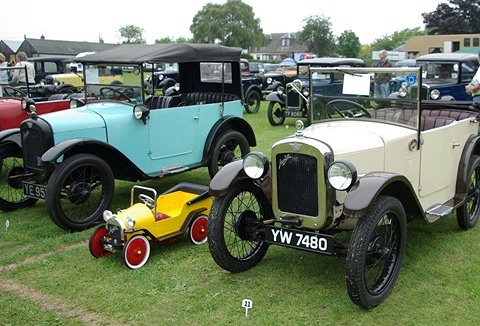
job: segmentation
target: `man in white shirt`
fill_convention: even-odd
[[[12,84],[35,84],[35,69],[32,63],[27,61],[27,56],[25,52],[20,52],[16,54],[16,59],[17,63],[16,63],[15,67],[26,67],[27,72],[25,75],[25,69],[15,69],[13,72]]]
[[[473,96],[473,102],[475,102],[480,103],[480,68],[479,68],[473,78],[471,82],[465,87],[466,89],[466,93]],[[480,52],[478,55],[478,61],[480,65]]]

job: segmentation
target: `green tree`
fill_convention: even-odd
[[[309,52],[314,53],[319,57],[330,56],[335,52],[335,38],[331,29],[331,23],[329,19],[323,16],[314,15],[306,18],[303,21],[303,25],[302,29],[299,33],[299,41],[305,43]]]
[[[264,42],[264,38],[263,31],[260,26],[260,20],[254,17],[254,13],[252,7],[244,3],[240,0],[228,0],[224,5],[210,3],[206,4],[193,18],[190,30],[193,35],[193,42],[202,43],[218,43],[223,45],[240,47],[246,49],[253,49],[262,46]]]
[[[450,5],[446,3],[442,3],[438,4],[436,10],[429,13],[424,13],[422,14],[428,35],[437,34],[469,34],[480,33],[480,0],[449,0]]]
[[[361,46],[360,40],[356,34],[350,30],[345,30],[338,38],[338,43],[336,49],[338,54],[345,57],[358,57]]]
[[[390,35],[386,35],[381,38],[375,40],[371,45],[373,50],[381,50],[383,49],[388,50],[392,50],[399,47],[405,43],[409,39],[414,36],[425,35],[425,31],[422,30],[418,27],[413,29],[406,29],[399,31],[397,31]]]
[[[146,42],[143,38],[144,29],[134,25],[128,25],[120,27],[119,32],[121,38],[126,39],[121,43],[135,43],[139,44],[142,43],[146,43]]]

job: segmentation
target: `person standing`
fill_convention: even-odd
[[[374,96],[378,98],[386,98],[390,94],[390,90],[389,83],[391,79],[391,73],[376,73],[374,79]],[[388,54],[386,50],[381,50],[379,54],[379,58],[380,60],[376,63],[376,67],[380,67],[384,68],[393,67],[393,63],[388,60]]]
[[[12,84],[35,84],[35,69],[32,63],[27,61],[27,56],[25,52],[20,52],[16,54],[16,59],[17,63],[16,63],[15,67],[26,67],[26,74],[24,69],[15,69],[13,73]]]
[[[479,67],[476,72],[470,83],[465,87],[466,91],[467,94],[472,96],[473,98],[473,102],[476,103],[480,104],[480,67]],[[478,55],[478,61],[480,66],[480,51]]]
[[[8,72],[5,68],[4,70],[0,70],[0,85],[4,85],[8,84]],[[3,53],[0,53],[0,68],[3,68],[8,67],[8,64],[5,57]]]

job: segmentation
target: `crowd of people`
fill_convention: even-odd
[[[24,52],[18,52],[16,55],[16,61],[7,62],[5,55],[2,53],[0,53],[0,68],[13,67],[18,67],[24,69],[12,69],[11,71],[7,69],[0,69],[0,85],[18,85],[35,84],[35,68],[32,63],[27,61],[29,56]]]

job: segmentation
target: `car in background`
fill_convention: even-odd
[[[10,129],[0,132],[0,159],[3,163],[0,179],[0,210],[9,211],[33,205],[37,200],[45,200],[46,209],[52,221],[65,230],[72,231],[84,230],[102,222],[102,214],[110,205],[114,195],[115,179],[134,181],[162,178],[206,166],[211,177],[226,164],[247,154],[256,143],[254,132],[243,116],[243,106],[240,61],[241,49],[209,44],[183,44],[125,44],[81,58],[86,76],[84,87],[85,95],[99,100],[87,102],[77,99],[71,101],[72,109],[43,115],[34,115],[21,123],[20,128]],[[150,96],[146,94],[142,78],[143,63],[154,63],[178,61],[181,87],[176,94]],[[101,84],[100,72],[110,66],[132,67],[124,75],[124,84]]]
[[[262,78],[262,83],[261,87],[263,96],[268,96],[271,92],[276,92],[279,86],[285,88],[286,84],[294,80],[297,76],[297,70],[296,66],[273,65],[266,68],[264,68],[264,73],[258,75]],[[269,70],[274,69],[275,70]]]
[[[256,113],[259,111],[262,98],[262,91],[261,86],[262,80],[260,76],[252,70],[252,64],[248,60],[241,58],[242,85],[244,96],[244,106],[247,113]]]
[[[210,181],[210,194],[215,197],[211,209],[207,233],[210,254],[219,267],[234,273],[243,272],[259,264],[265,256],[270,245],[277,245],[342,259],[347,291],[352,302],[365,309],[371,309],[385,301],[392,292],[404,286],[397,295],[401,301],[402,292],[410,290],[406,279],[400,286],[396,283],[406,251],[408,222],[417,221],[431,224],[441,220],[456,220],[459,228],[465,230],[475,227],[480,217],[480,160],[479,113],[469,108],[469,103],[462,101],[423,101],[418,93],[404,93],[414,95],[394,98],[375,98],[371,89],[371,76],[376,73],[396,73],[405,68],[322,68],[312,67],[310,76],[343,73],[344,84],[340,94],[333,95],[320,92],[321,88],[314,88],[308,103],[311,125],[305,128],[301,120],[296,122],[296,133],[274,142],[269,153],[250,152],[241,160],[230,163]],[[292,266],[279,264],[278,270],[265,273],[264,278],[277,277],[281,279],[292,275]],[[318,288],[322,282],[331,282],[333,278],[324,274],[309,275],[313,280],[311,285]],[[421,68],[411,68],[406,71],[418,83],[421,79]],[[297,92],[302,92],[302,82],[292,82]],[[440,237],[449,236],[444,227],[448,222],[440,228]],[[449,274],[443,277],[442,282],[452,282]],[[303,255],[305,265],[314,257]],[[281,258],[277,253],[268,259]],[[245,274],[242,283],[251,277]],[[441,259],[442,251],[434,253]],[[428,233],[436,232],[433,226]],[[420,256],[426,254],[422,247]],[[457,237],[459,232],[451,231]],[[340,263],[335,259],[332,264]]]
[[[44,56],[40,57],[34,57],[28,58],[28,62],[30,62],[34,65],[35,69],[35,83],[40,83],[49,75],[61,74],[66,73],[70,70],[70,63],[74,60],[74,56]]]
[[[286,87],[280,86],[277,91],[269,94],[266,98],[269,103],[267,115],[270,124],[274,126],[283,124],[286,117],[304,118],[308,118],[307,106],[308,102],[308,97],[312,89],[318,93],[333,95],[342,93],[344,74],[340,72],[336,73],[323,74],[316,72],[310,77],[310,69],[314,67],[338,67],[339,69],[347,67],[364,67],[365,63],[362,59],[354,58],[326,57],[322,58],[313,58],[301,60],[297,62],[296,80],[301,81],[302,85],[302,92],[298,92],[292,87],[292,83],[287,83]]]
[[[422,92],[422,96],[426,99],[457,100],[471,101],[473,96],[466,94],[465,87],[472,79],[479,66],[477,54],[461,53],[433,53],[418,57],[416,60],[416,65],[422,68]]]

